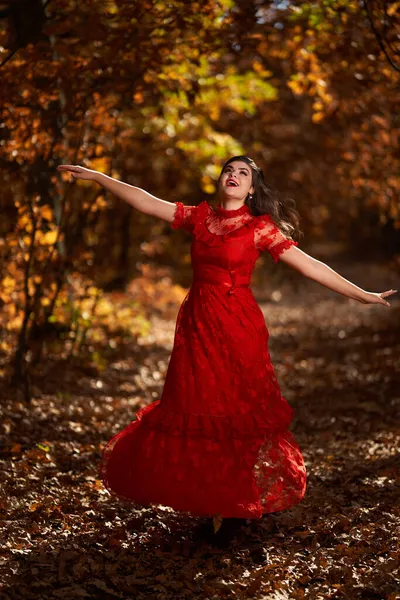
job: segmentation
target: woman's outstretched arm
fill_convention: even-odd
[[[327,265],[305,253],[295,246],[288,249],[281,255],[280,260],[300,272],[307,277],[336,292],[347,297],[366,304],[373,303],[391,306],[384,298],[393,294],[398,290],[390,290],[380,293],[368,292],[347,280]]]
[[[115,195],[128,203],[141,212],[147,214],[160,218],[172,224],[174,218],[176,207],[175,203],[166,201],[156,197],[142,189],[120,181],[99,172],[76,165],[59,165],[57,168],[59,172],[66,171],[70,172],[74,178],[94,181]]]

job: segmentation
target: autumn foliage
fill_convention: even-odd
[[[260,274],[281,360],[277,370],[299,410],[296,428],[311,470],[309,497],[300,509],[247,531],[248,544],[231,557],[200,546],[191,521],[125,509],[106,498],[95,467],[105,440],[130,419],[136,409],[159,394],[171,342],[174,316],[191,280],[188,237],[136,211],[94,184],[56,172],[60,163],[82,164],[147,190],[160,198],[192,204],[213,199],[220,166],[231,155],[246,153],[262,166],[269,182],[296,200],[306,234],[301,248],[319,258],[318,249],[330,242],[345,266],[359,258],[367,289],[374,280],[369,261],[380,262],[382,289],[397,288],[400,268],[399,75],[388,49],[397,43],[399,2],[383,2],[386,12],[383,20],[378,3],[353,0],[302,2],[243,0],[169,0],[71,1],[19,0],[0,2],[0,201],[0,369],[4,417],[2,421],[0,514],[4,516],[2,561],[9,555],[7,598],[34,598],[54,590],[57,598],[93,597],[226,598],[353,598],[395,600],[398,568],[395,497],[395,450],[399,437],[393,427],[398,389],[398,331],[372,307],[344,309],[340,302],[315,302],[315,314],[310,318],[308,290],[301,296],[299,278],[289,277],[296,309],[273,313],[284,279],[282,272]],[[146,596],[149,577],[158,596]],[[385,35],[391,46],[380,45],[379,35]],[[293,353],[293,329],[298,342]]]
[[[227,156],[244,151],[262,164],[271,183],[296,198],[309,238],[317,239],[329,236],[357,251],[373,239],[376,250],[398,262],[400,180],[395,149],[398,144],[396,100],[398,75],[380,50],[360,1],[338,0],[301,4],[217,1],[199,3],[150,1],[106,3],[95,0],[78,6],[66,0],[57,4],[21,1],[3,4],[0,38],[1,77],[2,137],[0,151],[2,175],[1,310],[4,333],[1,349],[6,357],[14,353],[14,379],[22,379],[28,362],[37,363],[52,348],[47,345],[52,333],[57,343],[53,351],[75,353],[92,331],[105,289],[121,285],[171,258],[179,262],[188,249],[181,235],[181,246],[171,248],[170,231],[84,181],[71,183],[68,176],[56,173],[58,163],[80,163],[142,187],[161,197],[195,203],[214,193],[219,166]],[[137,301],[132,308],[132,319],[142,323],[145,310]]]

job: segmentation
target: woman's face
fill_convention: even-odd
[[[221,198],[236,200],[241,200],[244,202],[248,194],[254,193],[254,188],[252,184],[252,171],[250,166],[246,162],[240,161],[232,161],[223,170],[219,180],[218,191]]]

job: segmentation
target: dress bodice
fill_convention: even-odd
[[[223,269],[235,269],[241,273],[251,275],[256,260],[262,251],[268,251],[276,263],[285,250],[298,243],[286,237],[276,225],[270,215],[266,214],[257,216],[252,215],[246,204],[235,210],[227,210],[219,206],[215,210],[204,200],[197,206],[187,206],[180,202],[175,202],[177,207],[171,227],[175,229],[182,228],[193,234],[191,253],[193,271],[199,265],[206,265],[219,267]]]

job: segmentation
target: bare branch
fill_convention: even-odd
[[[385,17],[387,17],[384,25],[385,35],[382,35],[376,26],[374,21],[373,14],[373,9],[370,5],[370,0],[363,0],[363,4],[372,30],[376,38],[381,49],[392,68],[399,72],[400,72],[400,68],[394,61],[387,50],[390,49],[396,57],[400,56],[400,53],[393,48],[390,41],[387,38],[388,32],[388,27],[387,22],[390,18],[389,14],[387,10],[387,0],[384,0],[384,10],[383,10]]]

